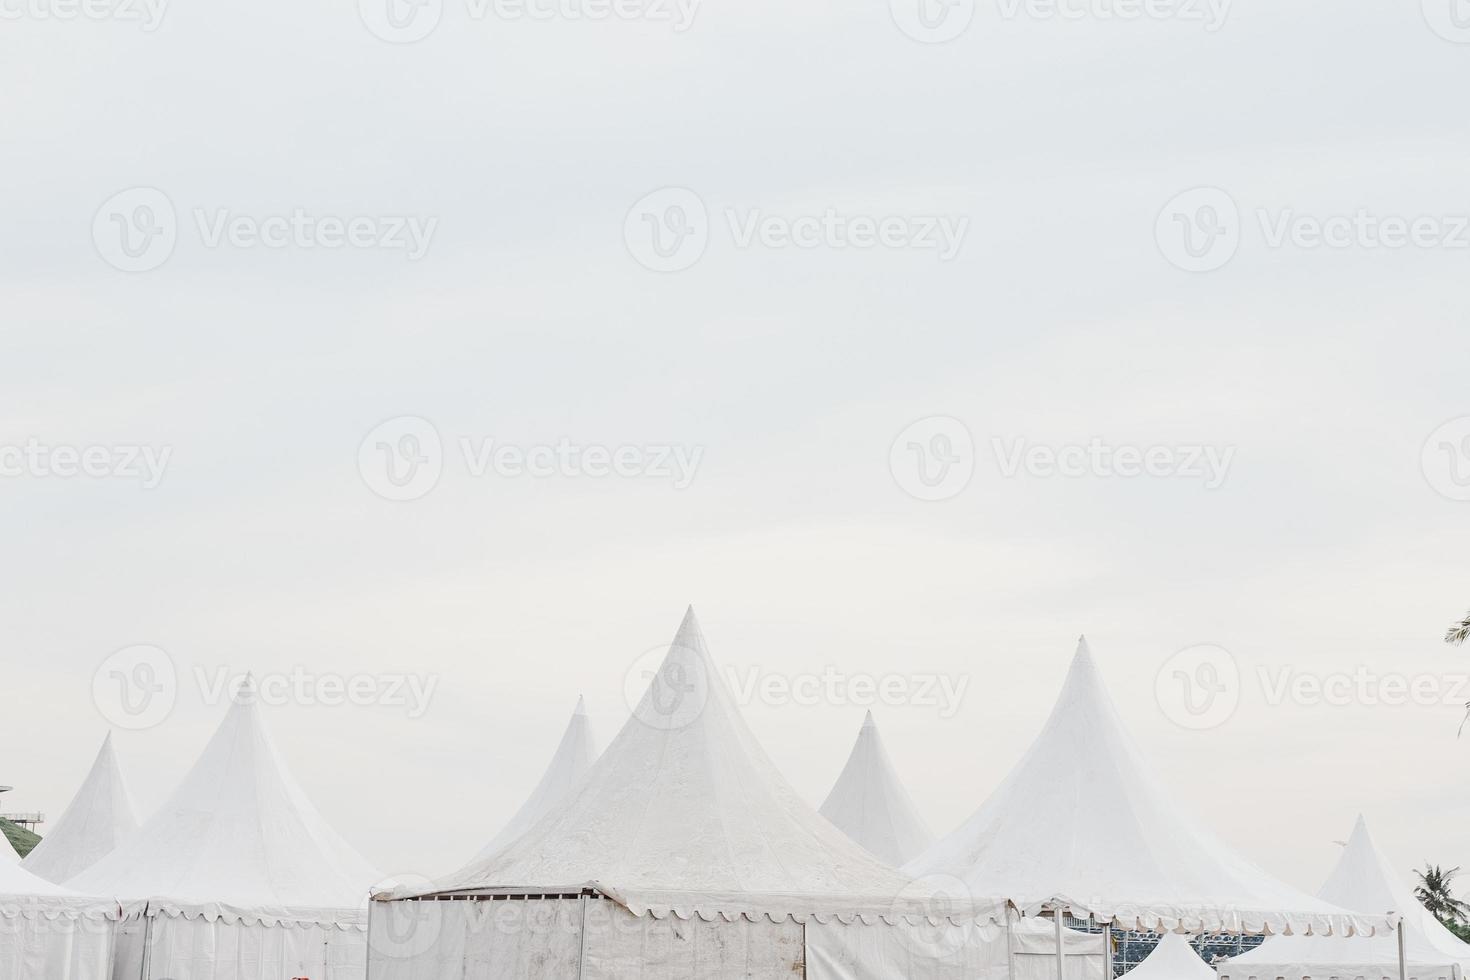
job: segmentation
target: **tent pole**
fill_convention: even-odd
[[[1054,912],[1056,948],[1056,953],[1058,973],[1058,980],[1066,980],[1065,973],[1065,955],[1063,943],[1063,912],[1059,905]]]
[[[1015,959],[1013,939],[1012,909],[1007,905],[1004,909],[1006,937],[1007,967],[1007,975],[1010,980],[1016,980],[1015,969]]]
[[[1104,980],[1113,980],[1113,966],[1111,921],[1103,923],[1103,934]]]
[[[1408,980],[1408,975],[1406,959],[1406,941],[1403,917],[1400,917],[1397,927],[1397,944],[1399,975],[1399,980]]]

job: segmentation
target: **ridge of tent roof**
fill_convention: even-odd
[[[23,866],[35,875],[57,883],[69,880],[97,862],[138,829],[136,812],[113,747],[112,736],[109,732],[77,792],[49,832],[23,862]]]

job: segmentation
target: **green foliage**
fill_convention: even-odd
[[[25,857],[40,841],[40,836],[7,820],[0,818],[0,830],[9,844],[21,857]]]
[[[1414,897],[1440,921],[1458,934],[1457,927],[1464,928],[1470,923],[1470,904],[1460,900],[1454,896],[1453,881],[1461,868],[1442,869],[1439,865],[1430,865],[1426,862],[1425,870],[1415,872],[1419,882],[1414,891]]]

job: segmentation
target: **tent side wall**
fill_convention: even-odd
[[[0,978],[44,978],[63,977],[69,980],[108,980],[111,976],[117,915],[115,908],[109,913],[97,907],[79,914],[73,909],[49,904],[44,900],[21,899],[13,900],[0,897]]]
[[[366,968],[365,915],[333,914],[337,921],[278,921],[164,907],[152,903],[131,908],[120,926],[114,980],[256,980],[260,977],[309,977],[314,980],[361,980]]]
[[[483,896],[371,902],[367,980],[688,980],[794,980],[1006,980],[1009,974],[1005,929],[996,926],[914,925],[828,921],[738,915],[640,916],[596,892],[555,896]],[[1068,958],[1067,980],[1102,980],[1103,960],[1098,951]],[[1020,955],[1019,980],[1056,980],[1054,955]]]

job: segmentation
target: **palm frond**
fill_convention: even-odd
[[[1448,629],[1445,636],[1445,642],[1454,645],[1463,645],[1470,636],[1470,612],[1457,624]]]

